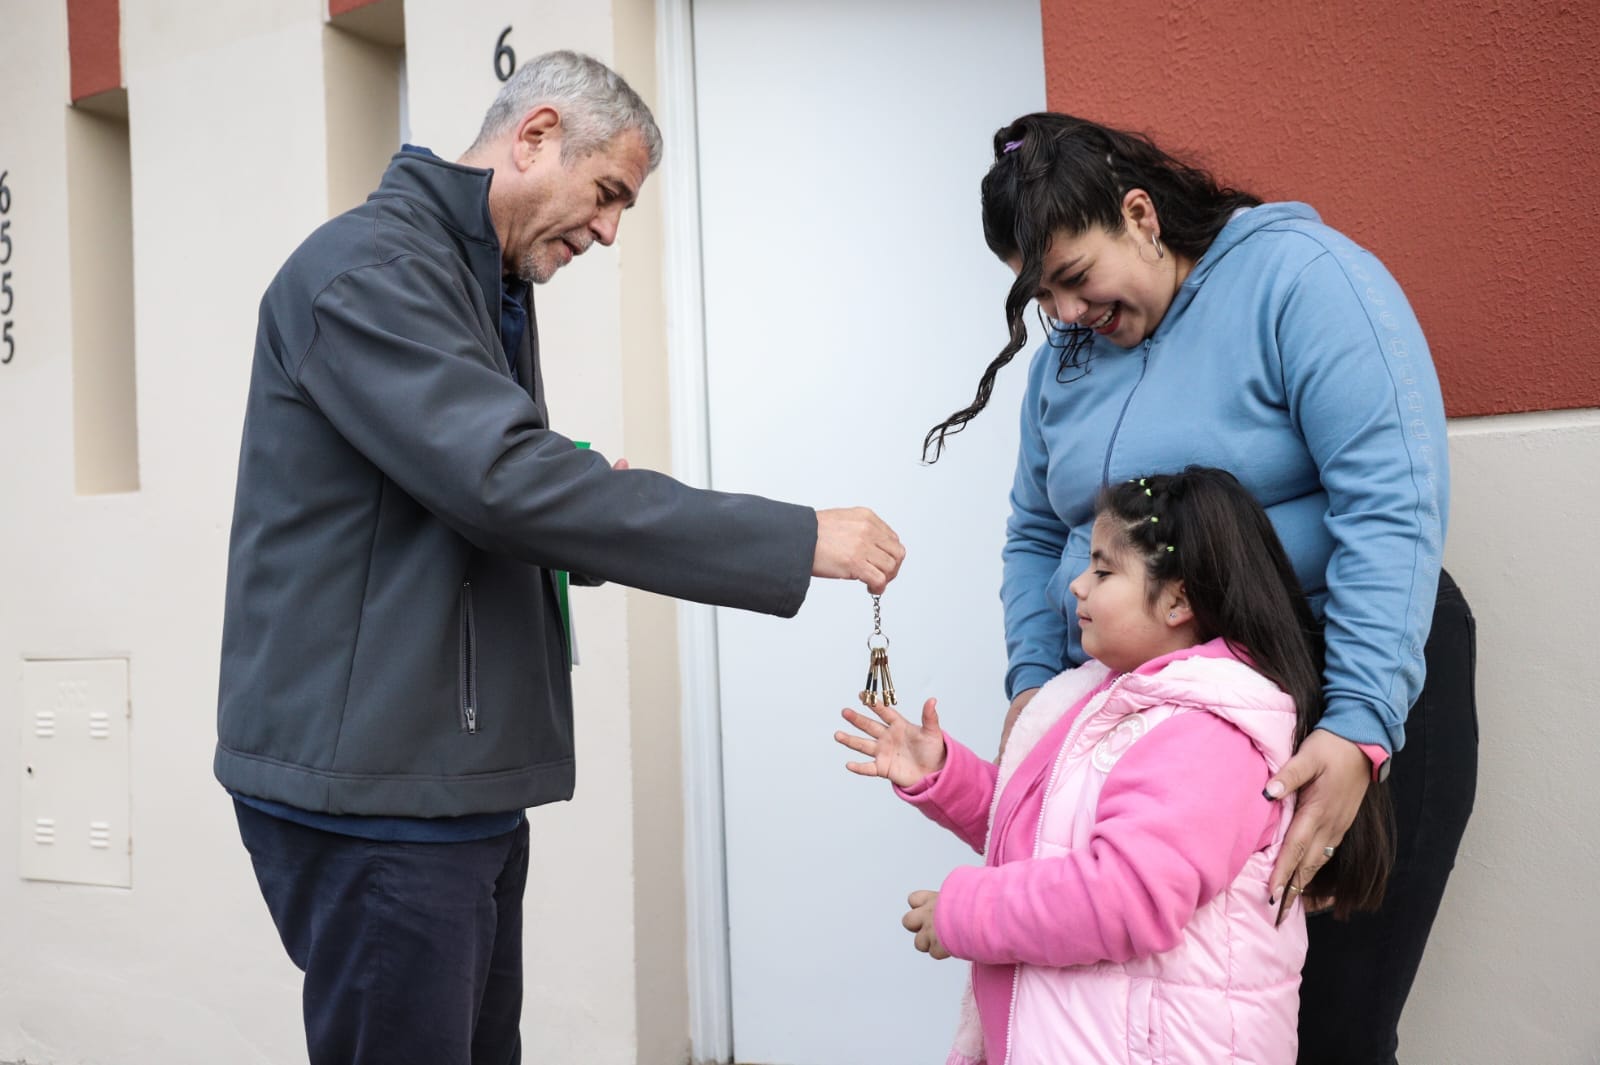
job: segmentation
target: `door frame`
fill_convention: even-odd
[[[716,615],[713,607],[679,600],[677,611],[683,777],[686,910],[686,960],[692,1061],[699,1063],[732,1061],[731,958],[726,870],[720,700]],[[692,0],[655,0],[659,104],[657,119],[668,147],[662,165],[666,317],[672,464],[675,477],[693,487],[712,487],[706,364],[695,67]]]

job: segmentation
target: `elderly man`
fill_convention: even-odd
[[[814,576],[857,579],[880,592],[905,556],[895,533],[868,509],[819,511],[763,498],[694,490],[660,474],[613,465],[549,429],[530,290],[595,244],[610,245],[662,149],[651,113],[622,78],[591,58],[558,51],[528,63],[502,88],[475,143],[456,164],[410,146],[397,155],[369,201],[319,228],[290,257],[263,297],[243,436],[227,583],[215,773],[229,792],[266,901],[290,957],[304,972],[304,1015],[312,1065],[417,1062],[457,1065],[515,1062],[520,1056],[522,902],[528,859],[526,808],[571,797],[574,784],[569,637],[558,570],[716,604],[793,616]]]

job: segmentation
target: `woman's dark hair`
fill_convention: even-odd
[[[1153,602],[1168,582],[1181,581],[1202,642],[1218,638],[1294,698],[1297,713],[1296,748],[1322,716],[1321,659],[1322,636],[1279,539],[1262,507],[1230,472],[1192,465],[1179,474],[1149,476],[1102,490],[1096,513],[1117,524],[1124,547],[1144,557]],[[1336,917],[1379,907],[1393,860],[1392,806],[1386,783],[1369,787],[1357,815],[1334,855],[1303,890],[1305,897],[1333,897]]]
[[[987,405],[997,374],[1027,342],[1023,313],[1039,286],[1043,259],[1055,234],[1063,230],[1077,236],[1097,225],[1116,235],[1123,230],[1123,199],[1133,188],[1147,191],[1160,221],[1162,242],[1189,259],[1199,259],[1237,208],[1259,205],[1259,198],[1218,184],[1210,174],[1166,154],[1143,135],[1114,129],[1065,114],[1042,112],[1023,116],[994,134],[994,162],[981,183],[984,238],[997,258],[1021,257],[1021,270],[1004,303],[1010,340],[983,373],[973,402],[929,431],[923,445],[923,460],[937,461],[948,435],[959,431]],[[1086,328],[1069,325],[1052,331],[1048,342],[1059,352],[1058,380],[1073,372],[1086,372],[1094,335]]]

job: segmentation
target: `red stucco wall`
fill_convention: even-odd
[[[1224,180],[1267,199],[1299,199],[1314,205],[1326,221],[1379,254],[1405,288],[1427,333],[1452,416],[1600,406],[1600,130],[1600,4],[1581,0],[1408,0],[1330,0],[1316,5],[1276,0],[1129,0],[1107,7],[1076,0],[1041,0],[1049,107],[1148,133],[1167,150],[1196,157]]]
[[[336,18],[351,11],[377,1],[375,0],[328,0],[328,14],[330,18]]]
[[[120,0],[67,0],[71,98],[73,102],[122,86],[120,51]]]

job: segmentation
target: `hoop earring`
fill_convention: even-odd
[[[1151,237],[1151,241],[1157,252],[1158,261],[1165,258],[1165,252],[1157,234],[1152,233]]]

